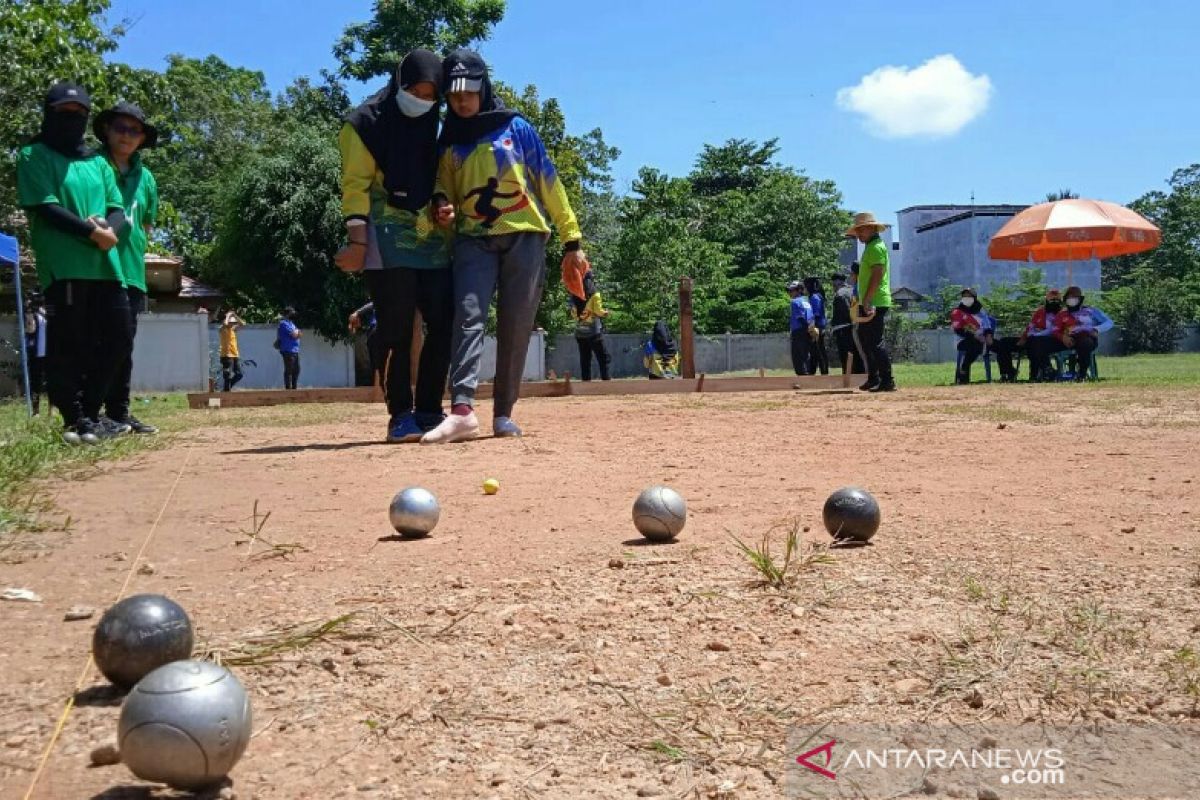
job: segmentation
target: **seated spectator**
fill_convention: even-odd
[[[955,383],[959,385],[969,384],[971,365],[985,352],[995,353],[999,364],[1002,382],[1015,382],[1015,370],[1011,359],[1016,339],[996,339],[996,320],[984,310],[974,289],[966,288],[961,293],[959,306],[951,312],[951,327],[959,337],[958,349],[962,356],[956,371]]]
[[[1047,291],[1044,305],[1035,311],[1029,324],[1018,341],[1016,346],[1026,348],[1030,365],[1029,378],[1031,382],[1057,381],[1057,372],[1051,365],[1051,356],[1062,348],[1062,344],[1055,334],[1057,329],[1057,316],[1062,310],[1062,296],[1058,289],[1051,289]]]
[[[1065,307],[1057,314],[1055,322],[1055,336],[1065,349],[1073,350],[1075,355],[1074,379],[1077,383],[1086,380],[1092,363],[1093,354],[1098,346],[1099,334],[1111,329],[1115,324],[1101,311],[1084,303],[1084,296],[1080,287],[1071,285],[1065,293]]]
[[[644,363],[650,379],[674,379],[679,377],[679,364],[678,349],[665,321],[659,319],[655,324],[650,340],[644,344]]]

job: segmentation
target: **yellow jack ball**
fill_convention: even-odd
[[[496,494],[499,490],[500,486],[499,481],[493,478],[489,478],[483,482],[483,490],[485,494],[492,495]]]

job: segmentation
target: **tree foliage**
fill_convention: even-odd
[[[391,74],[405,54],[415,48],[424,47],[443,53],[487,39],[493,26],[502,19],[505,9],[505,0],[375,0],[371,20],[347,26],[334,48],[342,77],[364,81]]]

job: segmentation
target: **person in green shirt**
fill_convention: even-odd
[[[890,357],[884,344],[884,336],[886,317],[892,303],[889,276],[889,252],[880,235],[888,226],[877,221],[872,212],[863,212],[855,215],[854,220],[846,235],[857,239],[866,246],[859,261],[860,268],[858,276],[859,320],[857,334],[866,361],[868,377],[860,389],[871,392],[890,392],[896,390]]]
[[[44,102],[41,132],[18,152],[17,167],[18,202],[27,214],[39,281],[45,292],[48,334],[47,373],[49,398],[64,419],[64,440],[71,444],[94,444],[111,434],[98,423],[100,407],[118,366],[128,357],[133,345],[128,328],[129,302],[117,252],[118,232],[125,224],[124,205],[110,166],[83,143],[92,103],[86,89],[75,84],[61,82],[50,89]]]
[[[145,258],[149,235],[158,212],[158,192],[154,175],[143,165],[140,151],[157,145],[158,130],[147,121],[141,108],[134,104],[122,102],[98,115],[92,129],[102,145],[102,152],[110,165],[121,194],[127,223],[118,233],[117,252],[129,302],[128,328],[131,342],[136,338],[138,315],[146,310],[146,281]],[[104,415],[99,422],[112,433],[155,434],[158,428],[140,420],[130,413],[132,362],[132,349],[117,369],[104,402]]]

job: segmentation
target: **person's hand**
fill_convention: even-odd
[[[819,339],[819,331],[814,324],[808,327],[808,334],[812,342],[817,342]]]
[[[569,292],[573,288],[578,288],[582,293],[583,279],[591,266],[581,248],[565,252],[561,263],[562,280]]]
[[[108,225],[106,221],[98,217],[94,217],[89,220],[93,223],[93,229],[89,237],[96,245],[101,250],[106,252],[116,246],[118,242],[117,236]]]
[[[355,312],[350,314],[348,321],[348,328],[351,333],[357,333],[361,326],[361,321],[357,313]]]
[[[351,273],[358,273],[365,267],[366,243],[350,242],[339,250],[334,258],[335,265],[344,272]]]
[[[439,198],[433,207],[433,216],[436,224],[443,227],[449,227],[455,222],[455,211],[453,205],[443,198]]]

